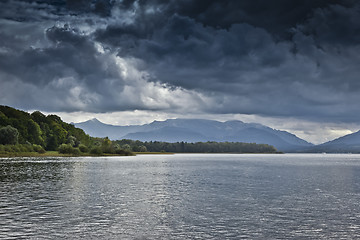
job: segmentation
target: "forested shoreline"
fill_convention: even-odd
[[[29,113],[6,106],[0,106],[0,154],[2,156],[13,153],[24,153],[35,152],[40,154],[44,154],[48,151],[56,151],[61,154],[76,155],[101,155],[105,154],[122,155],[131,155],[135,152],[161,152],[184,153],[276,153],[277,151],[274,147],[266,144],[245,143],[235,142],[199,142],[195,143],[179,142],[173,143],[153,141],[147,142],[136,141],[127,139],[112,141],[108,138],[98,138],[92,137],[87,134],[81,129],[77,128],[73,125],[62,121],[60,117],[55,115],[45,115],[38,111]]]
[[[162,152],[185,153],[275,153],[278,151],[273,146],[265,144],[248,143],[236,142],[213,142],[215,141],[190,143],[186,142],[177,142],[173,143],[156,141],[151,141],[147,142],[137,141],[126,139],[114,141],[122,146],[128,145],[130,149],[136,152],[143,152],[147,151],[152,152]]]

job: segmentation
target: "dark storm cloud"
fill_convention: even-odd
[[[129,109],[172,109],[200,111],[215,113],[241,113],[271,116],[293,116],[319,120],[326,118],[336,121],[356,121],[360,115],[356,112],[360,88],[358,79],[360,59],[360,4],[354,0],[319,0],[227,1],[187,0],[181,1],[139,0],[109,1],[101,0],[79,1],[10,1],[0,4],[1,29],[0,34],[0,78],[5,87],[12,88],[10,80],[28,86],[36,86],[34,92],[46,95],[49,91],[54,99],[48,104],[38,102],[34,96],[29,97],[28,102],[48,109],[68,111],[80,110],[89,111],[111,111]],[[12,97],[4,95],[1,100],[11,102]],[[69,99],[65,105],[61,103],[62,98]],[[79,104],[67,104],[76,100]],[[22,94],[20,88],[15,93]]]
[[[347,95],[351,90],[354,95],[359,89],[357,63],[359,62],[356,36],[359,25],[359,13],[358,6],[330,5],[324,8],[312,8],[297,22],[293,21],[293,28],[282,28],[282,32],[270,27],[265,28],[260,22],[253,21],[253,25],[239,21],[223,28],[215,28],[205,21],[198,21],[192,17],[175,14],[168,18],[159,28],[155,28],[151,34],[147,35],[142,32],[127,31],[128,26],[108,29],[100,33],[113,36],[112,41],[120,46],[132,45],[132,48],[120,49],[119,55],[131,55],[143,60],[149,65],[148,70],[160,81],[205,93],[212,93],[220,107],[207,110],[224,113],[234,112],[315,117],[324,116],[333,118],[344,113],[351,118],[357,115],[351,112],[356,109],[354,101],[355,96]],[[289,33],[291,38],[278,39],[283,33]],[[344,107],[332,108],[337,105]],[[270,23],[276,19],[269,19]],[[296,5],[291,7],[296,9]]]
[[[119,76],[117,68],[114,63],[110,62],[101,54],[97,50],[93,42],[91,41],[77,29],[73,29],[66,25],[62,27],[53,26],[46,29],[44,36],[48,43],[48,47],[28,47],[19,51],[10,51],[14,48],[4,48],[4,51],[0,53],[0,68],[2,75],[2,81],[4,85],[6,81],[13,81],[16,79],[18,85],[25,84],[30,86],[23,86],[29,89],[29,92],[20,97],[24,99],[31,98],[29,101],[35,101],[31,95],[31,85],[36,87],[34,91],[35,96],[40,91],[39,99],[35,103],[46,109],[51,109],[51,102],[56,107],[66,111],[85,110],[84,107],[93,111],[101,109],[106,110],[113,107],[111,103],[115,101],[112,97],[114,90],[121,92],[124,86],[123,79]],[[19,40],[16,45],[20,45],[22,41],[28,42],[26,38],[23,40]],[[110,102],[107,102],[107,97],[110,97]],[[35,27],[31,24],[29,28]],[[17,36],[12,36],[15,40]],[[65,100],[69,97],[69,101]]]
[[[170,7],[170,9],[182,15],[188,16],[208,26],[224,28],[229,28],[234,24],[247,23],[256,27],[264,28],[271,33],[275,33],[283,36],[290,28],[298,24],[306,19],[307,15],[311,13],[313,9],[325,7],[329,4],[335,3],[340,1],[328,0],[313,1],[311,0],[294,0],[290,1],[286,0],[264,1],[260,0],[248,1],[209,1],[204,0],[200,1],[196,1],[195,6],[193,1],[178,1]]]
[[[360,18],[360,5],[356,4],[351,8],[346,8],[345,6],[337,5],[332,5],[327,8],[319,9],[315,9],[310,18],[302,25],[298,27],[298,30],[305,34],[305,35],[312,36],[318,45],[320,47],[324,45],[329,46],[340,47],[348,45],[359,45],[360,41],[360,26],[359,22]]]
[[[132,11],[136,11],[136,25],[141,32],[146,28],[150,33],[165,24],[169,18],[175,14],[188,17],[206,26],[210,26],[215,28],[228,29],[234,24],[246,23],[253,26],[265,29],[272,34],[284,37],[289,35],[291,28],[306,21],[314,10],[325,8],[332,4],[347,7],[351,7],[356,4],[357,0],[347,0],[343,1],[335,0],[294,0],[290,1],[286,0],[280,0],[264,1],[260,0],[244,1],[230,0],[226,1],[216,0],[200,0],[194,1],[190,0],[176,1],[163,1],[159,0],[145,1],[127,0],[129,1],[122,1],[117,5],[122,9]]]

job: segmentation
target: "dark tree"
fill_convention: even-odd
[[[18,141],[19,133],[17,129],[8,125],[8,126],[0,128],[0,144],[11,144],[13,145],[18,143]]]

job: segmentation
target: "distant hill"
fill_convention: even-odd
[[[318,145],[306,150],[308,152],[316,152],[337,153],[360,153],[360,131],[354,133],[352,133],[328,142]]]
[[[113,140],[124,139],[128,139],[144,141],[185,142],[205,142],[209,141],[226,142],[224,141],[266,144],[275,146],[278,150],[288,152],[293,152],[308,148],[314,145],[288,132],[276,130],[260,124],[250,123],[245,123],[241,121],[232,121],[222,122],[210,120],[198,119],[169,119],[165,121],[155,121],[149,124],[125,126],[117,126],[105,124],[96,119],[93,119],[88,121],[80,123],[75,123],[75,126],[84,130],[87,134],[98,137],[108,137]]]
[[[83,129],[76,127],[75,124],[70,124],[63,122],[59,116],[53,115],[45,115],[38,111],[29,113],[6,106],[0,106],[0,154],[7,156],[11,153],[35,152],[44,153],[46,149],[53,151],[57,150],[61,153],[73,154],[88,153],[98,155],[103,153],[110,154],[119,154],[124,155],[131,154],[131,151],[142,152],[148,151],[155,152],[160,152],[165,151],[169,152],[216,153],[274,153],[278,151],[269,144],[258,144],[235,141],[231,143],[223,141],[233,130],[235,124],[239,130],[239,126],[245,124],[239,121],[222,123],[214,121],[202,120],[189,120],[181,119],[169,120],[161,122],[156,121],[150,124],[129,126],[114,126],[105,124],[95,119],[82,123],[76,125],[86,128],[88,133],[95,136],[95,138],[85,133]],[[116,141],[111,141],[104,136],[109,135],[112,139],[123,139]],[[147,142],[137,141],[143,140]]]

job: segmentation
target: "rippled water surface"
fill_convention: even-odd
[[[275,155],[179,154],[177,155],[141,155],[134,157],[26,159],[0,159],[0,239],[37,239],[41,238],[88,239],[262,239],[290,238],[313,239],[360,239],[360,155],[299,155],[293,154]]]

